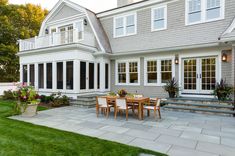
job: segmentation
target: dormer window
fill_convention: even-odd
[[[222,19],[224,19],[224,0],[186,0],[186,25],[190,25],[195,24],[207,22],[214,21]]]
[[[167,29],[167,6],[160,6],[162,7],[153,8],[152,11],[152,31],[157,31]]]
[[[114,18],[114,38],[126,36],[132,35],[136,34],[137,27],[137,23],[136,14],[128,14],[130,15],[126,15]]]

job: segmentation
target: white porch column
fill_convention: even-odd
[[[98,71],[97,70],[97,63],[94,63],[94,88],[96,92],[97,90],[97,75]]]
[[[44,69],[44,76],[43,74],[44,78],[44,89],[48,88],[47,87],[47,63],[44,63],[43,66],[44,66],[43,71]]]
[[[63,89],[65,92],[66,88],[66,61],[63,61]]]
[[[35,72],[35,89],[38,90],[39,89],[38,86],[38,63],[36,63],[34,64]]]
[[[231,59],[232,67],[232,83],[235,88],[235,42],[232,46],[232,61]]]
[[[31,85],[30,84],[30,66],[31,65],[27,64],[27,86]]]
[[[24,65],[20,64],[20,70],[19,68],[20,72],[20,83],[23,83],[23,66]]]
[[[78,60],[74,60],[74,64],[73,62],[74,66],[73,71],[74,77],[74,81],[73,79],[74,83],[74,89],[75,93],[79,93],[80,91],[80,61]]]
[[[106,88],[105,90],[105,61],[102,57],[102,59],[100,59],[100,90],[101,92],[105,92]]]
[[[53,62],[52,65],[52,88],[53,92],[56,92],[57,86],[57,73],[56,62]]]

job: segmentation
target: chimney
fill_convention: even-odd
[[[130,4],[135,3],[143,0],[117,0],[117,6],[120,7]]]

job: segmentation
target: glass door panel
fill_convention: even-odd
[[[184,90],[186,90],[195,91],[197,88],[197,60],[195,59],[188,59],[183,61],[183,67],[184,69],[183,74],[183,78],[184,86],[183,84]]]
[[[205,58],[201,59],[201,90],[204,91],[210,91],[215,89],[216,79],[216,58],[206,58],[204,59]]]

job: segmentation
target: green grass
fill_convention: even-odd
[[[0,156],[26,156],[30,155],[39,156],[67,156],[65,155],[72,156],[79,155],[83,156],[103,155],[118,156],[129,155],[131,156],[138,155],[141,153],[146,153],[155,155],[160,156],[164,156],[166,155],[155,152],[125,145],[113,142],[98,139],[73,133],[62,131],[40,126],[35,125],[23,122],[12,120],[5,117],[11,116],[14,112],[13,113],[14,102],[10,101],[4,101],[0,99]],[[44,110],[45,108],[40,107],[40,110]]]

